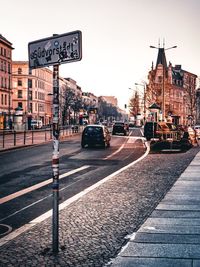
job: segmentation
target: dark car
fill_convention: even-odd
[[[117,134],[121,134],[126,135],[128,134],[129,128],[128,124],[123,122],[115,122],[113,126],[112,133],[113,135]]]
[[[81,145],[83,149],[86,145],[90,147],[91,146],[96,146],[109,147],[111,138],[110,133],[107,127],[103,125],[87,125],[84,129],[82,133]]]

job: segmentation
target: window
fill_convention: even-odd
[[[18,86],[22,86],[22,80],[19,80],[18,78]]]
[[[8,73],[11,74],[11,65],[12,64],[8,63]]]
[[[22,74],[22,68],[18,68],[18,74]]]
[[[9,77],[8,84],[8,89],[11,89],[11,77]]]
[[[31,88],[32,88],[32,79],[28,79],[28,87]]]
[[[32,92],[33,91],[29,90],[29,100],[32,100]]]
[[[18,90],[18,98],[22,98],[23,97],[22,94],[22,90]]]
[[[22,102],[18,102],[18,107],[23,108]]]
[[[3,105],[3,94],[1,94],[1,105]]]
[[[32,103],[30,103],[29,110],[30,113],[34,112],[32,110]]]
[[[162,76],[158,76],[158,82],[161,83],[162,81]]]
[[[7,105],[7,95],[5,95],[5,105]]]

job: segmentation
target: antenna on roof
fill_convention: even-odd
[[[163,38],[163,48],[165,48],[165,38]]]
[[[159,49],[160,47],[160,39],[159,37],[158,44]]]

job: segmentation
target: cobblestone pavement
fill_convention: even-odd
[[[64,209],[60,213],[60,250],[58,256],[53,256],[51,252],[51,229],[52,223],[50,218],[32,228],[0,248],[0,266],[4,267],[15,266],[44,266],[95,267],[109,265],[110,260],[115,257],[122,247],[128,241],[126,237],[136,231],[157,205],[191,161],[199,150],[199,147],[194,147],[185,153],[169,154],[149,154],[146,158],[117,175],[84,196]]]

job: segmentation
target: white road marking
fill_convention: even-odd
[[[27,188],[14,193],[0,199],[0,204],[2,204],[15,198],[23,195],[29,192],[33,191],[46,185],[52,183],[52,178],[49,179],[42,182]],[[70,171],[59,176],[59,179],[61,179],[78,172],[90,167],[87,165],[84,166],[80,167],[76,169]]]
[[[143,137],[140,137],[130,136],[130,133],[129,136],[124,136],[126,141],[127,138],[128,140],[127,142],[125,141],[119,148],[119,149],[114,152],[108,156],[102,159],[105,160],[106,160],[112,157],[116,154],[120,152],[124,147],[126,143],[134,143],[137,139],[139,139],[144,141],[147,140]],[[115,136],[118,137],[122,137],[120,136]]]
[[[135,161],[131,163],[117,171],[106,177],[95,184],[83,190],[83,191],[68,199],[59,205],[59,210],[61,210],[68,206],[72,203],[96,188],[107,181],[113,177],[117,175],[128,168],[134,165],[138,162],[140,161],[148,155],[150,150],[149,144],[146,142],[147,149],[144,155],[139,158]],[[52,216],[52,209],[45,213],[29,222],[30,223],[26,224],[18,229],[17,229],[6,236],[0,239],[0,247],[18,236],[37,224]]]

